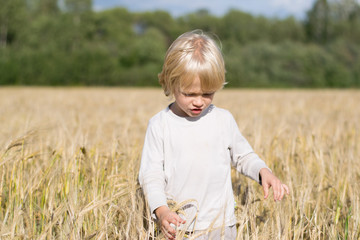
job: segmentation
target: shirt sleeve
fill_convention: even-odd
[[[140,169],[139,174],[139,182],[143,189],[149,205],[152,214],[154,210],[159,207],[167,204],[165,192],[165,183],[164,164],[163,141],[162,130],[161,132],[160,124],[157,124],[150,120],[148,126],[145,137],[144,145],[142,153]]]
[[[262,168],[266,168],[271,171],[265,163],[254,151],[246,139],[242,136],[235,120],[231,115],[230,124],[229,123],[230,129],[231,141],[229,149],[230,150],[231,160],[232,166],[236,168],[239,172],[248,177],[256,181],[261,184],[260,179],[259,173]]]

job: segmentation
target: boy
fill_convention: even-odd
[[[285,193],[289,194],[289,188],[272,174],[268,167],[254,152],[246,140],[241,134],[233,117],[227,110],[218,108],[211,104],[216,91],[222,88],[225,83],[225,70],[224,61],[220,50],[210,37],[199,31],[185,33],[176,39],[167,51],[162,71],[159,75],[159,81],[163,88],[166,96],[174,96],[175,101],[163,110],[150,119],[145,139],[139,175],[140,183],[144,191],[151,210],[158,220],[162,231],[167,239],[175,239],[176,231],[174,227],[179,226],[192,233],[211,228],[226,227],[222,233],[226,239],[236,239],[236,219],[234,213],[234,200],[231,182],[231,165],[241,173],[262,184],[265,198],[268,197],[269,188],[273,186],[274,200],[281,200]],[[193,198],[198,204],[196,223],[190,219],[185,219],[187,214],[180,216],[169,209],[167,203],[169,199],[182,202]],[[220,237],[220,230],[216,235],[211,235],[212,239]],[[191,206],[183,207],[185,213],[190,210]]]

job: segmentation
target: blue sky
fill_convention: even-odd
[[[314,0],[198,0],[200,1],[192,0],[93,0],[94,10],[101,10],[118,6],[127,8],[131,11],[152,11],[158,9],[165,10],[174,16],[178,16],[204,8],[208,9],[213,15],[221,16],[227,12],[231,8],[237,9],[257,15],[262,15],[270,17],[277,17],[282,18],[291,15],[301,19],[305,16],[307,10],[311,8]]]

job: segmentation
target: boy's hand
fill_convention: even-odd
[[[184,224],[186,221],[184,220],[178,215],[174,212],[173,212],[166,206],[161,206],[155,210],[155,214],[157,217],[162,231],[166,238],[171,240],[175,239],[176,235],[176,229],[169,224],[172,224],[176,226],[180,226],[180,224]]]
[[[264,199],[268,198],[269,192],[269,188],[272,187],[274,196],[274,201],[281,201],[285,193],[289,196],[289,190],[288,186],[282,183],[281,182],[278,178],[267,169],[263,167],[260,171],[261,181],[262,179],[262,184],[264,192]]]

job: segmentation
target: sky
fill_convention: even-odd
[[[199,1],[193,0],[93,0],[94,10],[100,11],[106,9],[114,7],[126,7],[129,11],[138,12],[160,10],[164,10],[176,17],[201,9],[207,9],[212,14],[218,16],[222,16],[227,13],[229,9],[238,9],[245,12],[248,12],[254,15],[262,15],[268,17],[274,17],[283,18],[289,16],[294,16],[299,19],[304,18],[307,10],[311,8],[315,0],[197,0]]]

